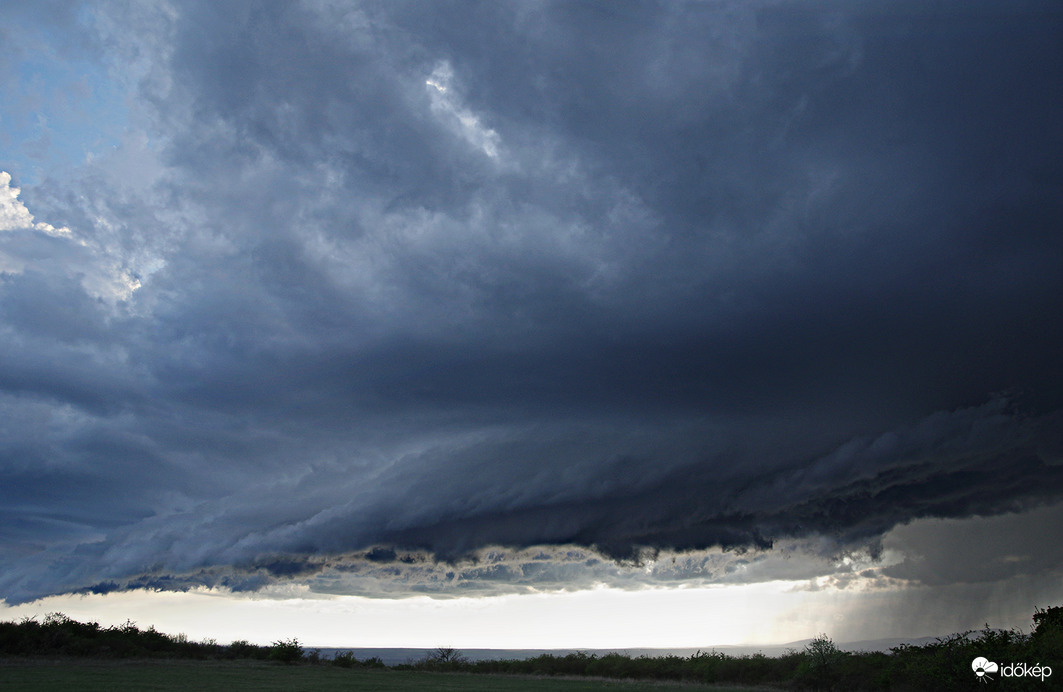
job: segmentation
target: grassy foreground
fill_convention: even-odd
[[[496,675],[338,668],[331,666],[283,666],[257,661],[103,660],[81,659],[51,660],[0,660],[0,691],[77,690],[81,692],[113,692],[117,690],[136,690],[140,692],[164,692],[194,690],[228,692],[350,692],[354,690],[369,692],[397,692],[409,690],[427,690],[481,692],[601,692],[654,692],[710,690],[714,692],[738,692],[755,689],[641,681],[580,680]]]

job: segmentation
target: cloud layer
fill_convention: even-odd
[[[1063,15],[1052,3],[897,3],[435,4],[311,3],[97,3],[32,19],[72,33],[130,99],[127,134],[119,146],[20,190],[6,174],[0,189],[0,596],[12,603],[67,591],[208,584],[244,589],[296,578],[324,591],[395,595],[754,580],[857,574],[851,555],[882,579],[921,581],[915,563],[884,558],[893,539],[914,550],[935,537],[926,521],[1008,515],[1016,532],[1063,499],[1063,332],[1063,210],[1060,82]]]

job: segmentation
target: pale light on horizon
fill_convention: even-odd
[[[443,599],[420,597],[398,599],[288,594],[287,599],[206,589],[183,592],[151,592],[142,590],[104,595],[62,595],[16,606],[0,606],[0,619],[9,621],[59,612],[80,621],[99,621],[104,627],[132,620],[141,628],[152,627],[169,634],[184,633],[194,640],[214,639],[223,644],[242,639],[261,645],[294,636],[308,647],[366,647],[427,648],[443,645],[470,648],[666,648],[780,644],[812,636],[835,616],[829,608],[807,608],[809,600],[825,601],[821,594],[795,591],[796,582],[776,582],[721,587],[627,590],[603,587],[583,591]],[[808,610],[821,612],[818,618],[808,618]]]

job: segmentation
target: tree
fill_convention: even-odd
[[[1063,632],[1063,606],[1058,606],[1045,609],[1036,608],[1033,618],[1035,625],[1033,636],[1045,636],[1054,632]]]
[[[451,647],[437,647],[431,658],[434,662],[443,663],[458,663],[465,662],[467,659],[461,652]]]
[[[795,676],[798,683],[802,686],[806,686],[815,689],[831,689],[838,677],[838,663],[845,655],[826,634],[821,634],[806,645],[804,652],[805,659],[799,666]]]
[[[1030,644],[1033,655],[1045,657],[1041,660],[1056,658],[1063,654],[1063,605],[1044,609],[1038,608],[1033,617],[1035,627],[1030,637]]]
[[[468,659],[459,651],[451,647],[441,646],[435,649],[433,653],[429,655],[425,658],[423,663],[430,668],[441,668],[454,669],[468,662]]]

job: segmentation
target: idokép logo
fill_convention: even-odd
[[[997,663],[989,661],[983,657],[977,657],[972,662],[971,667],[980,681],[985,682],[993,678],[988,674],[998,672],[999,667]]]
[[[1009,678],[1038,678],[1043,682],[1052,675],[1051,667],[1038,664],[1031,666],[1025,663],[1009,663],[1002,666],[983,657],[977,657],[972,662],[971,667],[978,679],[983,683],[993,679],[991,674],[999,672],[1002,677]]]

